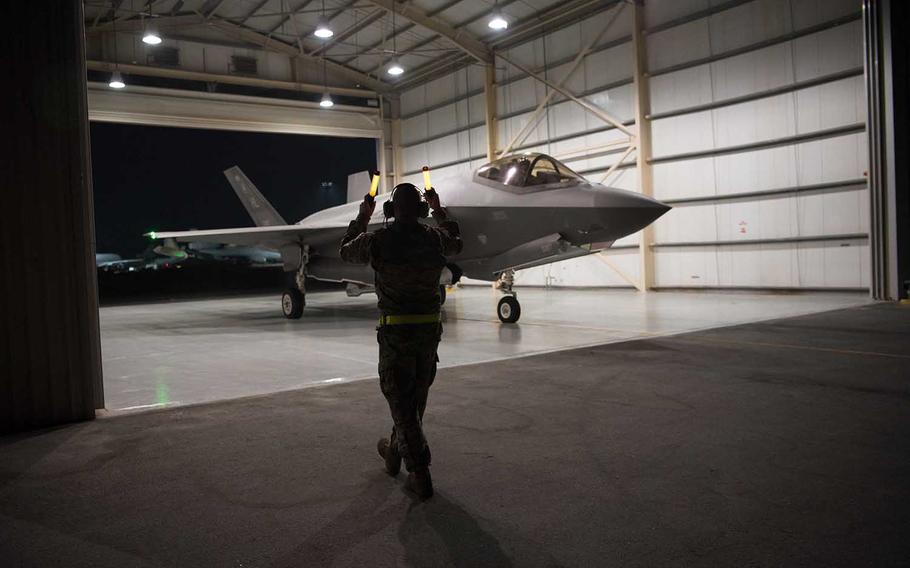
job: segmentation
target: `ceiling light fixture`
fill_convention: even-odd
[[[508,22],[501,13],[494,12],[491,18],[488,23],[488,27],[494,30],[504,30],[508,28]]]
[[[314,34],[317,37],[323,39],[331,38],[334,34],[333,30],[329,27],[329,22],[325,14],[325,0],[322,0],[322,13],[318,20]]]
[[[152,1],[147,4],[149,9],[148,16],[148,24],[145,29],[142,39],[143,42],[149,45],[157,45],[161,43],[162,39],[158,33],[156,27],[152,22],[153,15],[152,12]]]
[[[125,83],[120,72],[118,71],[114,71],[111,76],[109,87],[115,89],[122,89],[126,87]]]
[[[404,69],[400,62],[397,53],[397,47],[395,23],[395,4],[393,1],[392,8],[393,6],[392,15],[392,25],[391,30],[393,45],[393,56],[389,63],[387,70],[387,74],[398,77],[404,73]]]
[[[387,74],[394,76],[398,76],[404,73],[404,69],[400,63],[397,57],[394,57],[391,61],[387,69]]]
[[[490,20],[488,22],[488,27],[494,30],[504,30],[508,28],[508,23],[499,7],[497,2],[494,7]]]
[[[150,45],[157,45],[162,43],[162,39],[153,26],[149,26],[146,30],[142,38],[143,43]]]
[[[324,39],[331,38],[334,34],[333,30],[331,30],[326,19],[323,17],[321,17],[318,22],[314,35],[319,38]]]
[[[111,76],[109,83],[109,87],[113,89],[122,89],[126,87],[126,85],[119,70],[119,66],[117,62],[119,53],[117,47],[116,13],[117,7],[112,0],[111,7],[113,11],[112,15],[113,17],[113,32],[115,68]]]
[[[324,91],[322,97],[320,101],[320,107],[325,108],[330,108],[335,105],[328,90],[327,83],[327,68],[326,59],[324,50],[322,54],[323,77],[323,81]]]

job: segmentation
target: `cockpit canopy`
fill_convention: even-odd
[[[476,177],[479,181],[489,184],[503,185],[507,189],[523,191],[535,191],[577,184],[585,181],[583,177],[573,171],[559,161],[548,155],[536,153],[526,153],[504,157],[483,166],[477,170]]]

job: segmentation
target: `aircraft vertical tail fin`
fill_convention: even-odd
[[[361,201],[370,190],[371,178],[370,172],[366,171],[348,175],[347,188],[347,201],[348,203]]]
[[[224,171],[223,173],[257,226],[284,226],[288,224],[265,198],[239,167],[235,166]]]

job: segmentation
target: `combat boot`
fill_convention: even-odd
[[[428,467],[423,467],[409,473],[405,486],[407,490],[415,494],[422,500],[426,500],[433,496],[434,492],[430,472]]]
[[[401,463],[402,459],[396,448],[391,447],[390,442],[388,438],[381,438],[377,444],[377,449],[379,454],[383,459],[385,463],[385,471],[391,476],[396,476],[399,472],[401,468]]]

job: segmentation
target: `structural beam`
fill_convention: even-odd
[[[630,130],[619,120],[600,108],[576,96],[561,86],[535,73],[527,67],[500,53],[497,53],[497,57],[517,68],[529,76],[543,83],[564,96],[570,99],[611,125],[627,134],[631,137],[635,136],[634,132]]]
[[[562,88],[575,72],[585,57],[589,54],[610,28],[621,12],[624,4],[619,4],[611,19],[607,23],[579,52],[571,64],[557,84],[558,88]],[[531,130],[539,121],[551,100],[559,91],[553,89],[547,93],[544,99],[538,105],[528,120],[515,136],[511,139],[504,149],[502,153],[507,154],[515,146],[524,141],[529,134]]]
[[[295,59],[305,57],[314,60],[318,59],[301,51],[296,47],[258,32],[249,28],[235,24],[225,20],[215,19],[210,21],[211,25],[217,28],[230,37],[236,38],[250,44],[256,45],[268,50],[284,54]],[[387,92],[390,86],[361,72],[328,59],[324,59],[327,67],[348,77],[363,86],[378,92]]]
[[[497,105],[497,99],[495,77],[495,66],[491,64],[486,66],[485,71],[485,81],[484,85],[485,103],[485,122],[487,137],[487,159],[490,163],[497,158],[498,138]]]
[[[196,26],[205,24],[206,20],[205,16],[201,14],[184,14],[173,16],[163,16],[154,18],[154,22],[160,30],[174,29],[175,28]],[[123,21],[116,21],[116,30],[119,32],[139,32],[143,31],[147,23],[141,18],[136,18]],[[92,34],[102,32],[113,31],[115,26],[115,22],[105,22],[86,30],[86,33]]]
[[[377,93],[369,90],[350,88],[327,86],[289,81],[282,81],[235,75],[229,75],[209,73],[170,68],[106,62],[102,61],[87,61],[86,66],[88,70],[111,72],[118,70],[128,74],[144,76],[227,84],[291,91],[295,92],[322,93],[327,91],[332,94],[343,96],[372,99],[377,97]]]
[[[385,12],[383,9],[377,9],[346,29],[336,34],[322,45],[310,52],[310,55],[319,55],[327,51],[328,49],[352,36],[361,30],[381,19]]]
[[[110,89],[105,83],[88,83],[89,118],[93,121],[238,131],[283,133],[338,137],[379,138],[381,133],[378,108],[354,107],[336,104],[331,110],[322,109],[317,102],[270,98],[135,86],[121,90]]]
[[[273,34],[278,30],[286,23],[292,19],[298,12],[303,10],[313,2],[313,0],[305,0],[295,9],[286,15],[275,25],[268,31],[269,35]]]
[[[644,17],[644,11],[639,2],[633,2],[633,77],[635,124],[637,132],[637,157],[638,189],[641,194],[649,197],[653,196],[652,168],[650,161],[652,154],[650,110],[650,97],[647,73],[647,59]],[[650,224],[641,231],[639,242],[640,271],[638,287],[638,291],[647,291],[653,287],[654,262],[651,247],[653,240],[653,229]]]
[[[457,47],[481,63],[489,64],[493,62],[492,54],[488,47],[465,30],[458,30],[440,21],[430,17],[412,4],[399,4],[394,0],[367,0],[372,3],[382,7],[411,22],[432,31],[445,38]]]

